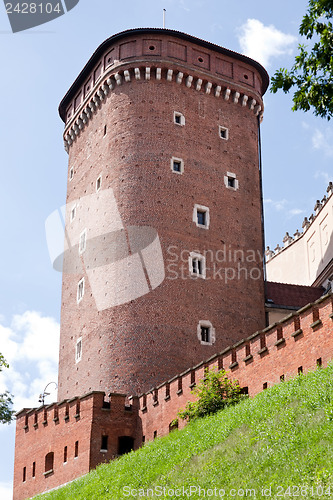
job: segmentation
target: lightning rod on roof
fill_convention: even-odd
[[[165,16],[166,10],[164,7],[163,12],[163,28],[165,28]]]

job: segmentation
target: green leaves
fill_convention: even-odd
[[[294,64],[290,70],[282,68],[276,71],[271,81],[271,92],[275,93],[280,89],[285,93],[289,92],[292,87],[296,87],[293,98],[293,111],[299,110],[308,111],[312,108],[315,115],[330,120],[333,115],[333,26],[330,20],[333,15],[333,0],[309,0],[308,10],[303,19],[299,29],[299,34],[311,40],[314,35],[317,39],[310,50],[305,45],[299,45]]]
[[[206,369],[204,379],[200,381],[198,385],[193,389],[192,394],[196,395],[198,401],[192,402],[188,402],[184,410],[181,410],[178,414],[179,417],[184,420],[192,420],[212,414],[226,407],[237,403],[242,399],[241,390],[237,382],[231,381],[224,370],[215,371],[214,369],[210,370]]]
[[[10,423],[13,417],[14,412],[11,408],[13,402],[12,401],[12,396],[8,391],[4,392],[6,393],[0,394],[0,423]],[[9,366],[2,354],[0,352],[0,372],[2,371],[3,367],[5,368],[9,368]]]

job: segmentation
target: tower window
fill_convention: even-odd
[[[228,128],[221,126],[219,126],[219,136],[221,139],[228,140]]]
[[[69,173],[69,180],[71,181],[73,179],[74,175],[74,169],[72,166]]]
[[[211,322],[207,320],[201,320],[203,321],[199,321],[197,328],[197,335],[199,340],[202,345],[211,345],[215,343],[215,330],[213,327]]]
[[[76,351],[75,355],[76,363],[79,362],[82,358],[82,339],[81,337],[77,340],[76,347]]]
[[[98,192],[101,188],[102,177],[100,176],[99,176],[96,181],[96,192]]]
[[[105,125],[104,128],[104,136],[106,136],[107,132],[107,125]]]
[[[185,118],[183,114],[175,111],[174,114],[174,123],[181,126],[185,126]]]
[[[172,157],[171,162],[171,168],[174,173],[183,174],[184,170],[184,163],[182,159],[178,158]]]
[[[75,443],[74,458],[77,458],[78,457],[79,449],[79,443],[77,440]]]
[[[227,172],[227,175],[224,176],[224,182],[225,186],[229,189],[236,190],[239,188],[239,184],[235,173]]]
[[[210,341],[210,328],[206,326],[201,326],[201,341],[207,343],[211,342]]]
[[[64,448],[64,457],[63,462],[66,463],[67,463],[68,454],[67,447],[66,445]]]
[[[54,463],[54,454],[52,451],[45,456],[45,473],[51,472],[53,471]]]
[[[189,270],[191,275],[194,276],[205,278],[206,276],[206,267],[205,258],[204,256],[194,252],[190,252],[189,263]]]
[[[101,447],[100,451],[103,452],[107,452],[108,450],[108,436],[106,435],[102,435],[101,443]]]
[[[76,215],[76,205],[74,205],[71,210],[70,219],[71,223],[73,221]]]
[[[32,477],[34,478],[36,475],[36,462],[33,462],[32,469]]]
[[[77,288],[77,302],[80,302],[82,299],[84,295],[84,278],[82,278],[79,282]]]
[[[86,249],[86,239],[87,231],[85,228],[84,231],[80,234],[79,241],[79,254],[82,254]]]
[[[22,481],[25,482],[26,482],[26,467],[24,467],[23,470],[23,474]]]
[[[198,205],[196,204],[194,207],[193,217],[193,221],[195,222],[197,226],[203,228],[208,229],[210,220],[209,215],[209,208],[204,206]]]
[[[77,300],[79,303],[82,299],[84,295],[84,278],[82,278],[78,284],[77,296]]]

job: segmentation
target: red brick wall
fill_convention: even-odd
[[[138,415],[137,399],[133,401],[133,407],[125,410],[125,395],[112,395],[110,408],[103,408],[104,398],[104,393],[93,393],[79,398],[75,398],[70,401],[30,410],[22,410],[17,417],[16,432],[14,480],[14,500],[22,500],[64,484],[87,473],[99,463],[110,460],[118,455],[118,437],[123,436],[129,436],[134,438],[134,448],[140,447],[141,441],[140,425],[137,424]],[[45,475],[45,456],[50,452],[54,452],[54,462],[53,471]],[[108,452],[104,453],[100,452],[102,435],[108,435]],[[67,445],[67,463],[64,463],[64,449]],[[78,440],[78,456],[75,457],[75,444]],[[26,467],[26,482],[23,481],[23,467]],[[54,422],[55,411],[58,411],[58,419]],[[34,461],[35,463],[35,477],[32,477]],[[44,412],[46,410],[46,424]],[[65,412],[68,404],[68,413]],[[78,414],[78,404],[80,405]]]
[[[194,377],[196,382],[203,378],[204,366],[223,368],[228,371],[231,377],[239,381],[241,387],[248,387],[249,395],[253,396],[263,390],[263,383],[270,387],[278,383],[282,375],[287,379],[296,376],[301,366],[304,373],[315,369],[320,357],[324,367],[333,357],[333,297],[329,295],[305,307],[278,323],[269,327],[215,356],[207,363],[194,368]],[[153,439],[155,430],[159,436],[169,433],[169,425],[177,416],[179,409],[185,407],[187,401],[194,400],[191,390],[191,370],[162,385],[159,388],[140,396],[140,415],[142,422],[142,431],[147,441]],[[168,390],[171,398],[165,399]],[[182,392],[179,391],[179,383],[182,387]],[[180,422],[180,428],[185,423]]]
[[[262,275],[258,279],[244,278],[253,268],[261,268],[260,258],[262,247],[259,174],[258,169],[258,117],[246,106],[233,102],[232,93],[229,100],[205,92],[205,84],[211,77],[225,86],[226,82],[213,68],[212,63],[218,55],[212,50],[204,50],[211,63],[205,68],[187,59],[188,70],[203,79],[202,89],[198,91],[185,85],[185,74],[181,85],[174,80],[180,69],[176,55],[168,55],[170,37],[164,36],[160,56],[155,56],[163,68],[161,80],[157,80],[153,68],[150,80],[145,80],[142,68],[140,80],[135,80],[133,67],[138,63],[139,52],[131,53],[132,64],[126,59],[132,80],[117,87],[105,98],[69,150],[69,168],[74,167],[74,178],[68,185],[67,203],[72,203],[79,197],[94,193],[97,176],[102,175],[102,189],[113,189],[123,223],[127,226],[150,226],[158,230],[166,267],[166,278],[160,286],[148,294],[132,302],[102,311],[97,311],[87,277],[85,295],[81,303],[76,303],[77,284],[82,275],[68,275],[63,277],[59,378],[59,397],[64,398],[94,390],[139,394],[144,391],[244,337],[248,331],[254,331],[264,326],[264,295]],[[254,262],[220,263],[215,258],[213,263],[208,262],[207,280],[193,279],[189,276],[188,262],[172,262],[183,250],[187,256],[190,251],[221,253],[224,249],[229,250],[255,253]],[[216,343],[211,346],[201,345],[197,337],[198,320],[210,320],[216,331]],[[210,207],[210,230],[198,229],[192,219],[195,203]],[[260,75],[253,67],[255,83],[252,87],[241,82],[238,73],[234,71],[234,88],[252,95],[260,102]],[[239,263],[243,269],[240,277],[225,283],[225,274],[215,272],[226,266],[236,269]],[[226,188],[223,181],[227,171],[236,173],[240,188],[236,192]],[[183,158],[185,166],[184,175],[172,173],[169,162],[173,156]],[[75,344],[80,335],[83,340],[83,356],[79,363],[75,363]],[[174,110],[185,114],[186,124],[183,128],[173,123]],[[218,136],[218,125],[229,127],[229,140],[225,141]],[[166,73],[168,67],[174,68],[173,82],[167,82]],[[126,45],[128,50],[141,47],[142,38],[133,45]],[[180,274],[183,264],[185,278],[171,279]],[[187,58],[193,48],[190,43],[187,48]],[[108,134],[103,137],[105,124]],[[235,69],[239,62],[234,59]]]
[[[116,394],[111,395],[111,409],[105,408],[103,393],[94,393],[69,401],[69,419],[65,421],[66,409],[66,402],[47,407],[47,425],[43,425],[44,409],[22,410],[18,416],[16,434],[14,487],[14,500],[21,500],[63,484],[86,473],[100,463],[114,458],[118,454],[119,437],[128,436],[134,438],[134,449],[140,447],[143,435],[146,441],[154,439],[154,433],[159,436],[168,434],[170,423],[175,419],[180,408],[184,408],[187,402],[194,399],[190,389],[203,377],[205,367],[225,368],[233,379],[237,379],[242,387],[247,387],[250,397],[263,390],[263,383],[269,387],[279,382],[282,374],[286,379],[296,376],[301,366],[304,373],[315,368],[320,357],[323,367],[333,358],[333,295],[328,295],[292,314],[280,322],[254,334],[246,339],[166,382],[137,398],[127,399],[124,395]],[[55,452],[54,474],[43,476],[45,455],[51,451]],[[108,453],[100,452],[102,435],[109,435]],[[68,446],[68,463],[63,465],[63,456],[64,446]],[[75,441],[79,441],[79,457],[74,459]],[[59,420],[56,424],[53,420],[55,407],[59,409]],[[36,461],[36,477],[32,478],[32,464]],[[26,483],[22,481],[23,467],[26,467]],[[80,404],[80,417],[76,418],[78,400]],[[28,427],[24,428],[26,415],[28,416]],[[34,427],[36,414],[38,425]],[[181,421],[179,427],[186,425]],[[128,407],[131,402],[132,408]]]

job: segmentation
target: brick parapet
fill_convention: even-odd
[[[132,402],[132,408],[125,404],[126,396],[119,394],[111,394],[109,398],[105,398],[105,393],[96,391],[85,395],[38,408],[24,409],[17,414],[15,456],[14,485],[14,500],[29,498],[38,493],[48,491],[60,485],[65,484],[87,473],[99,463],[115,458],[118,453],[118,438],[122,436],[133,438],[133,446],[138,447],[141,443],[141,438],[137,434],[140,425],[138,425],[138,403],[136,397]],[[102,435],[108,436],[108,450],[101,452]],[[53,463],[52,468],[46,466],[46,457],[49,453],[53,453]]]
[[[317,363],[324,365],[333,358],[333,294],[329,294],[289,315],[282,320],[256,333],[215,355],[209,359],[161,384],[140,396],[140,415],[142,422],[142,430],[145,440],[151,440],[155,436],[166,435],[169,431],[170,425],[177,416],[179,409],[184,408],[188,401],[194,401],[195,397],[191,392],[193,385],[203,378],[205,368],[224,368],[232,379],[237,380],[242,387],[247,389],[249,395],[253,396],[261,391],[264,387],[269,387],[279,382],[297,375],[299,371],[305,372],[316,368]],[[185,425],[180,421],[180,426]]]

